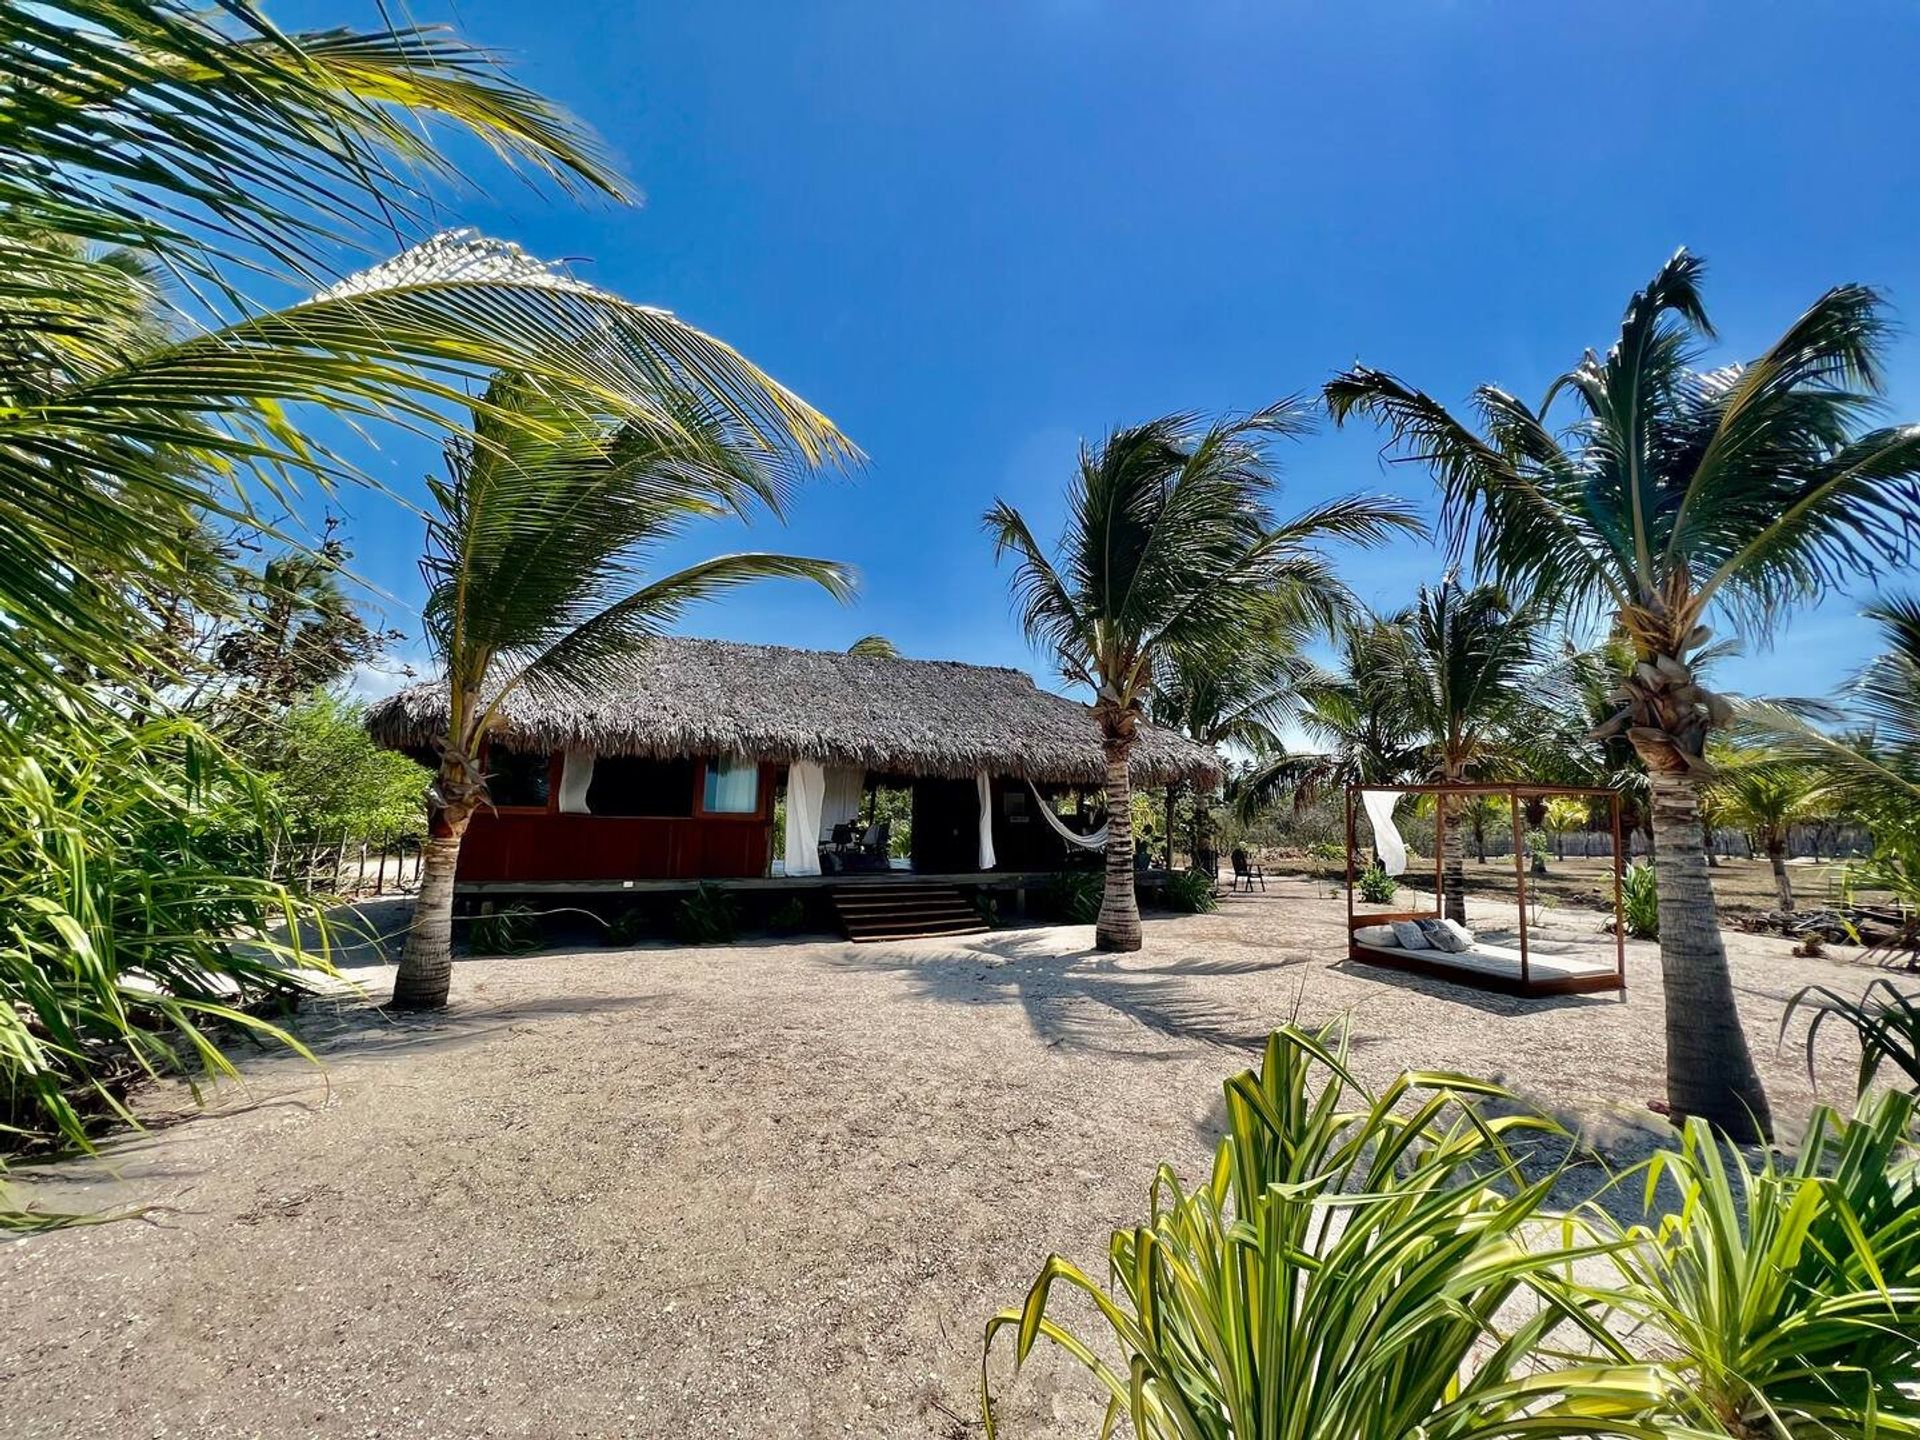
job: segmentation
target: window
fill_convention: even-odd
[[[684,817],[693,814],[694,764],[692,760],[599,755],[596,759],[586,798],[588,812],[596,815],[619,816]]]
[[[502,808],[547,808],[552,758],[548,752],[528,752],[489,746],[486,763],[488,794],[493,805]]]
[[[706,765],[702,809],[706,814],[758,814],[759,767],[756,762],[731,758],[708,761]]]

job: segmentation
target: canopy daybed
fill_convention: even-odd
[[[1623,903],[1624,846],[1620,796],[1613,790],[1507,783],[1348,786],[1346,811],[1348,955],[1351,961],[1436,977],[1471,987],[1520,996],[1622,991],[1626,988]],[[1395,804],[1406,795],[1467,798],[1492,796],[1506,799],[1512,820],[1515,877],[1517,885],[1516,946],[1491,942],[1446,922],[1445,828],[1450,823],[1445,805],[1435,801],[1434,888],[1432,909],[1355,912],[1359,872],[1358,813],[1367,814],[1381,866],[1392,876],[1404,875],[1409,856],[1391,817]],[[1545,948],[1530,941],[1527,912],[1527,854],[1523,808],[1527,803],[1561,797],[1608,801],[1613,841],[1614,943],[1583,943]]]

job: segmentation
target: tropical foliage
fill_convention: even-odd
[[[1854,1033],[1861,1051],[1856,1086],[1862,1096],[1883,1072],[1916,1096],[1920,1096],[1920,994],[1909,993],[1887,978],[1876,978],[1857,999],[1825,986],[1808,987],[1794,996],[1782,1020],[1782,1034],[1797,1013],[1807,1011],[1810,1017],[1805,1043],[1811,1074],[1822,1028],[1831,1020]]]
[[[1019,511],[1000,500],[984,516],[998,555],[1016,558],[1012,587],[1016,610],[1029,638],[1058,661],[1066,677],[1092,690],[1094,717],[1106,753],[1108,833],[1106,893],[1096,928],[1096,945],[1107,950],[1138,950],[1141,940],[1134,875],[1130,755],[1155,687],[1156,667],[1196,656],[1211,665],[1227,661],[1250,628],[1299,615],[1312,607],[1331,625],[1349,608],[1345,589],[1319,547],[1334,540],[1370,545],[1419,526],[1401,501],[1347,496],[1276,522],[1269,504],[1275,485],[1272,442],[1302,433],[1309,421],[1300,405],[1284,401],[1262,411],[1204,424],[1192,415],[1173,415],[1115,431],[1099,447],[1085,445],[1068,491],[1069,521],[1056,553],[1042,546]]]
[[[998,1313],[987,1326],[982,1399],[989,1435],[996,1429],[991,1379],[996,1338],[1009,1331],[1016,1363],[1045,1338],[1087,1371],[1107,1399],[1106,1434],[1122,1416],[1142,1440],[1202,1437],[1455,1437],[1658,1433],[1640,1418],[1668,1402],[1671,1384],[1655,1366],[1539,1362],[1554,1332],[1593,1323],[1570,1277],[1570,1261],[1599,1247],[1556,1248],[1527,1238],[1542,1219],[1553,1178],[1527,1180],[1511,1140],[1552,1129],[1536,1116],[1495,1113],[1511,1100],[1497,1087],[1452,1074],[1405,1074],[1375,1095],[1350,1073],[1343,1039],[1286,1030],[1270,1037],[1260,1068],[1226,1082],[1227,1130],[1206,1183],[1191,1191],[1164,1165],[1150,1186],[1148,1220],[1111,1237],[1108,1287],[1056,1254],[1047,1260],[1022,1306]],[[1097,1340],[1055,1317],[1057,1286],[1091,1299],[1103,1334]],[[1495,1315],[1521,1316],[1496,1335]]]
[[[1920,1394],[1912,1385],[1920,1353],[1920,1181],[1912,1146],[1913,1098],[1887,1094],[1864,1104],[1851,1124],[1824,1108],[1817,1110],[1795,1158],[1786,1164],[1765,1152],[1755,1163],[1697,1119],[1688,1122],[1680,1150],[1660,1152],[1645,1172],[1647,1193],[1669,1180],[1678,1190],[1678,1206],[1651,1225],[1634,1227],[1610,1254],[1621,1284],[1602,1295],[1621,1317],[1644,1326],[1704,1420],[1730,1437],[1912,1435],[1920,1425]],[[1613,1233],[1603,1211],[1595,1211],[1598,1232]]]
[[[1864,1103],[1851,1121],[1819,1109],[1795,1158],[1752,1160],[1696,1117],[1679,1142],[1569,1214],[1549,1211],[1549,1195],[1574,1177],[1544,1161],[1570,1138],[1494,1085],[1457,1074],[1403,1074],[1376,1095],[1351,1073],[1344,1033],[1280,1031],[1269,1039],[1261,1066],[1226,1082],[1227,1129],[1206,1182],[1191,1190],[1165,1165],[1151,1184],[1146,1222],[1112,1234],[1105,1286],[1061,1256],[1049,1257],[1022,1305],[996,1314],[986,1330],[981,1399],[988,1433],[995,1432],[995,1344],[1009,1331],[1016,1369],[1044,1339],[1084,1370],[1107,1402],[1103,1436],[1123,1418],[1139,1437],[1451,1436],[1724,1434],[1738,1440],[1913,1435],[1920,1399],[1911,1382],[1920,1353],[1920,1169],[1913,1146],[1914,1098],[1891,1094]],[[1091,1302],[1097,1337],[1061,1315],[1062,1287]]]
[[[172,0],[0,3],[0,233],[7,279],[0,305],[0,759],[8,824],[0,842],[0,1007],[10,1139],[82,1142],[132,1078],[176,1065],[222,1072],[224,1026],[264,1026],[255,1011],[325,962],[272,934],[326,936],[305,900],[263,878],[283,820],[241,732],[217,734],[179,711],[203,712],[198,647],[242,688],[277,707],[375,635],[343,612],[326,535],[306,543],[283,519],[301,485],[324,488],[361,477],[306,421],[321,408],[349,420],[438,427],[464,381],[507,359],[605,395],[608,405],[657,407],[663,368],[750,376],[730,354],[664,315],[615,301],[477,236],[429,237],[415,224],[441,181],[459,178],[431,138],[442,121],[569,191],[622,192],[589,136],[507,76],[492,56],[430,29],[283,33],[244,0],[207,10]],[[400,260],[340,277],[389,251],[413,243]],[[257,574],[246,558],[265,548],[278,556]]]
[[[1430,467],[1441,487],[1449,544],[1486,578],[1568,617],[1604,616],[1633,648],[1634,668],[1616,691],[1617,710],[1600,733],[1625,733],[1649,771],[1661,897],[1661,941],[1668,1005],[1668,1101],[1677,1114],[1702,1116],[1744,1137],[1766,1134],[1770,1116],[1738,1019],[1702,852],[1699,803],[1708,733],[1731,723],[1731,705],[1700,683],[1692,664],[1712,636],[1703,619],[1710,605],[1752,639],[1765,636],[1788,610],[1879,566],[1904,564],[1920,531],[1920,426],[1871,426],[1882,389],[1887,323],[1880,297],[1860,284],[1830,289],[1753,362],[1702,372],[1693,368],[1697,338],[1711,335],[1700,291],[1701,262],[1681,251],[1628,304],[1616,342],[1602,358],[1591,353],[1550,387],[1539,409],[1492,385],[1475,392],[1478,430],[1388,372],[1357,366],[1327,384],[1326,401],[1337,419],[1366,415],[1385,423],[1402,455]],[[1576,407],[1571,421],[1556,429],[1551,407],[1564,395]]]
[[[660,402],[672,415],[643,414],[621,421],[597,408],[589,395],[518,372],[501,372],[474,411],[472,436],[447,445],[448,476],[434,483],[425,562],[427,638],[448,685],[448,722],[432,792],[432,833],[424,848],[422,887],[395,984],[393,1003],[405,1009],[444,1006],[450,986],[453,884],[462,837],[472,815],[486,799],[486,743],[513,697],[549,698],[636,667],[648,641],[689,606],[759,579],[788,577],[813,581],[839,597],[850,593],[851,575],[831,562],[760,552],[722,555],[663,574],[648,574],[643,563],[695,521],[767,510],[778,516],[793,480],[817,457],[852,453],[829,421],[771,384],[762,404],[784,418],[778,428],[763,425],[720,395],[679,391]]]
[[[0,726],[0,808],[8,817],[0,836],[0,1021],[0,1128],[14,1145],[59,1142],[85,1146],[98,1122],[129,1117],[121,1102],[132,1083],[177,1068],[232,1073],[222,1049],[224,1027],[238,1025],[293,1043],[256,1012],[261,1003],[298,992],[306,982],[298,969],[325,969],[324,953],[302,948],[300,921],[310,918],[295,894],[265,879],[266,854],[279,823],[270,788],[201,727],[177,718],[107,726],[68,712],[44,719],[31,733]]]

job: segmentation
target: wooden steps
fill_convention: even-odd
[[[904,881],[834,886],[831,895],[833,905],[849,940],[857,944],[916,938],[960,936],[984,933],[989,929],[973,906],[952,885]]]

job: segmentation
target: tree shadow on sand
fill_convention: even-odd
[[[1058,935],[997,934],[959,942],[950,950],[849,956],[835,962],[843,967],[904,976],[922,998],[949,1004],[1019,1005],[1043,1044],[1131,1060],[1165,1059],[1179,1053],[1173,1050],[1144,1051],[1115,1041],[1115,1017],[1168,1040],[1257,1053],[1270,1028],[1198,993],[1207,979],[1297,968],[1304,960],[1215,960],[1187,957],[1160,962],[1090,950],[1062,950]]]

